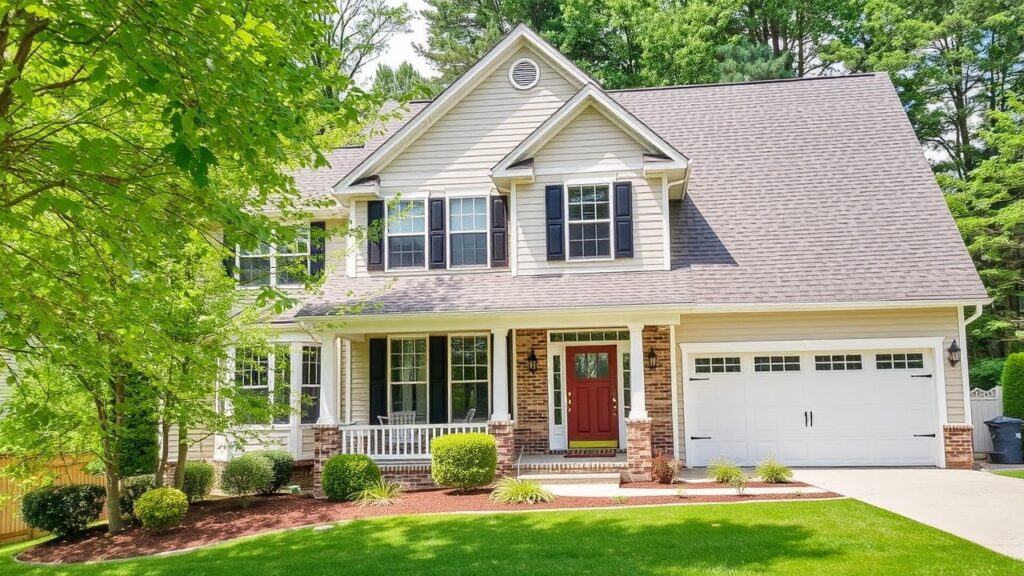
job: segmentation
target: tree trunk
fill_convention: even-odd
[[[179,490],[183,489],[184,479],[184,472],[185,466],[188,456],[188,431],[187,427],[183,421],[179,421],[178,426],[178,435],[179,441],[178,445],[177,462],[174,475],[174,487]]]
[[[170,425],[169,420],[165,417],[161,419],[161,451],[155,476],[155,487],[164,487],[169,453],[169,447]]]

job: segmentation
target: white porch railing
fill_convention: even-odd
[[[486,432],[487,426],[485,422],[475,423],[425,424],[372,426],[366,425],[340,426],[340,452],[347,454],[363,454],[377,460],[430,459],[430,441],[436,437],[454,433],[475,432]]]

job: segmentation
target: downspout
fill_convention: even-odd
[[[973,313],[965,319],[963,314],[964,310],[963,306],[958,306],[958,318],[960,319],[959,336],[962,350],[964,351],[961,358],[961,366],[962,390],[964,401],[965,411],[964,420],[965,424],[973,426],[973,418],[970,403],[970,389],[967,348],[966,326],[978,319],[983,312],[983,304],[976,304]]]

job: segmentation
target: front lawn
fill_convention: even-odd
[[[1024,470],[1005,470],[1003,471],[998,471],[994,472],[995,474],[1008,477],[1024,479]]]
[[[874,575],[943,574],[1000,575],[1024,573],[1024,565],[953,536],[853,500],[689,506],[592,511],[400,517],[357,520],[321,532],[305,529],[245,539],[180,555],[75,566],[53,567],[15,564],[11,556],[27,545],[0,547],[0,572],[6,576],[47,575],[219,575],[252,574],[289,576],[319,574],[451,575],[460,574],[623,574],[634,575],[657,574],[855,574]]]

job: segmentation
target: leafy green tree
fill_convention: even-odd
[[[791,78],[793,74],[789,69],[790,53],[786,52],[776,57],[768,46],[743,42],[739,44],[720,46],[717,51],[719,59],[719,82],[740,82],[756,80],[766,80],[784,78]]]
[[[333,0],[331,8],[318,16],[323,23],[324,45],[333,47],[341,56],[337,57],[329,53],[313,52],[313,63],[320,68],[333,67],[343,77],[354,78],[386,49],[390,40],[396,35],[410,31],[409,24],[414,14],[403,4],[393,5],[384,0]],[[324,93],[330,98],[338,97],[337,87],[327,85]]]
[[[429,79],[420,74],[407,60],[395,68],[382,64],[378,65],[374,79],[372,92],[383,96],[389,100],[400,102],[415,99],[433,99],[443,88],[433,79]]]

